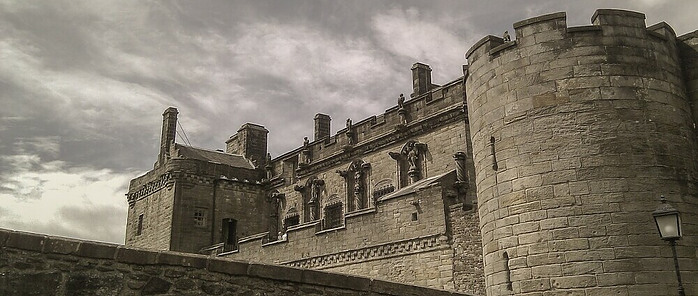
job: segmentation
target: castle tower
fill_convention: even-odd
[[[486,36],[467,52],[466,91],[475,167],[486,282],[487,295],[676,295],[676,280],[671,250],[658,236],[651,213],[658,205],[658,197],[663,194],[683,215],[685,237],[676,243],[680,264],[688,268],[682,272],[683,278],[698,278],[695,267],[698,236],[695,152],[697,148],[692,116],[674,33],[665,23],[646,28],[644,14],[618,10],[596,10],[591,26],[567,27],[565,13],[550,14],[514,23],[517,39],[507,42],[498,37]],[[683,282],[689,296],[698,293],[696,282]]]
[[[177,118],[178,113],[177,109],[173,107],[169,107],[164,111],[163,116],[162,132],[161,136],[160,149],[158,159],[155,166],[159,166],[165,163],[165,162],[169,156],[170,149],[172,145],[175,141]]]

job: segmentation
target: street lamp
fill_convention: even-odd
[[[685,296],[685,294],[680,275],[677,254],[676,252],[675,241],[681,238],[682,234],[681,229],[681,220],[679,211],[666,203],[666,199],[662,194],[661,199],[661,203],[657,209],[652,212],[654,219],[660,235],[661,239],[669,241],[672,249],[678,283],[678,291],[680,296]]]

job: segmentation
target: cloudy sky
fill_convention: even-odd
[[[157,156],[162,111],[170,105],[180,109],[180,122],[192,145],[212,149],[224,148],[224,141],[246,121],[265,125],[270,131],[270,152],[275,156],[301,145],[304,136],[312,137],[313,114],[320,112],[333,116],[332,134],[341,127],[348,116],[356,121],[381,112],[393,105],[400,93],[411,93],[410,66],[420,60],[433,68],[433,83],[441,84],[460,77],[465,51],[482,36],[510,31],[512,22],[547,13],[567,11],[569,25],[587,25],[596,8],[610,8],[607,1],[228,1],[55,1],[0,0],[0,227],[103,241],[123,243],[128,181],[152,168]],[[664,20],[680,35],[698,29],[698,1],[635,0],[613,2],[612,7],[646,12],[648,26]]]

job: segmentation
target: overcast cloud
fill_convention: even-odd
[[[0,0],[0,193],[0,227],[119,243],[123,243],[127,204],[125,198],[129,180],[149,170],[157,156],[162,111],[169,106],[178,107],[180,121],[192,145],[212,149],[224,148],[224,141],[246,122],[260,123],[269,129],[269,150],[275,157],[300,145],[304,136],[312,136],[313,114],[321,112],[333,117],[332,133],[341,128],[345,119],[351,117],[355,122],[381,112],[395,104],[400,93],[411,93],[410,66],[415,62],[428,63],[433,69],[433,83],[442,84],[460,77],[465,52],[475,41],[488,34],[499,35],[517,21],[546,13],[566,11],[569,25],[586,25],[596,8],[609,8],[607,1],[168,1],[46,1]],[[698,1],[616,1],[612,6],[646,13],[648,26],[664,20],[680,35],[698,29]]]

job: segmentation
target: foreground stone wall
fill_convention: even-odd
[[[389,295],[424,295],[447,296],[466,294],[406,285],[359,277],[272,265],[253,264],[245,262],[216,259],[203,256],[164,251],[158,252],[133,249],[117,245],[73,240],[5,230],[0,230],[0,295],[218,295],[364,295],[368,296]]]
[[[671,250],[658,236],[651,213],[657,206],[662,193],[683,215],[685,237],[678,242],[677,249],[687,295],[698,295],[698,274],[696,270],[698,238],[696,183],[696,149],[695,126],[686,90],[673,29],[662,23],[647,28],[642,13],[617,10],[598,10],[592,18],[592,26],[567,27],[565,13],[545,15],[515,23],[516,40],[508,41],[488,35],[468,51],[467,98],[477,183],[487,295],[676,295],[676,282]]]

